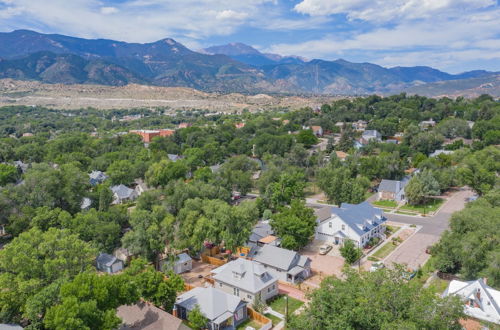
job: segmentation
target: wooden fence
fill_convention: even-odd
[[[201,258],[202,262],[217,266],[221,266],[227,263],[227,260],[224,259],[222,260],[218,258],[213,257],[206,255],[202,255]]]
[[[256,311],[250,307],[247,307],[247,313],[249,317],[250,318],[263,325],[260,329],[261,330],[266,330],[271,328],[272,326],[272,321],[268,318]]]

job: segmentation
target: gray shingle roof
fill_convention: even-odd
[[[237,310],[242,300],[235,296],[214,288],[205,288],[198,287],[186,292],[178,297],[176,304],[187,309],[189,311],[193,309],[197,305],[199,305],[201,311],[208,319],[212,321],[228,312],[232,314]]]
[[[187,262],[193,259],[186,253],[182,253],[178,255],[177,256],[176,263],[178,263],[178,264]]]
[[[250,260],[240,258],[230,262],[214,270],[215,275],[212,277],[216,280],[230,285],[230,286],[240,288],[245,291],[253,293],[257,293],[278,280],[278,279],[265,270],[262,265]]]
[[[96,258],[97,263],[106,265],[107,266],[112,266],[118,259],[114,256],[110,255],[106,253],[102,253]]]
[[[397,193],[407,185],[408,179],[406,178],[400,181],[398,180],[389,180],[383,179],[380,184],[378,188],[379,191],[385,191],[395,193]]]
[[[134,190],[129,188],[122,184],[119,185],[111,187],[112,192],[117,195],[120,199],[129,198],[132,194],[134,191]]]
[[[340,208],[332,207],[332,214],[337,216],[341,219],[360,236],[364,234],[377,226],[385,220],[382,210],[375,208],[369,203],[366,201],[359,204],[354,204],[342,203]]]
[[[274,232],[269,222],[265,222],[261,221],[255,225],[250,236],[250,237],[249,241],[254,242],[256,242],[262,238],[266,237],[270,235],[274,234]]]
[[[270,245],[267,244],[257,250],[254,256],[254,260],[263,264],[273,266],[273,267],[287,271],[295,266],[298,262],[300,257],[298,253],[294,251],[285,249]]]

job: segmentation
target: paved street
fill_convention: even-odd
[[[393,214],[386,214],[389,221],[407,224],[413,224],[423,226],[419,231],[403,243],[391,254],[385,260],[385,264],[398,263],[407,264],[409,268],[415,269],[419,266],[425,263],[430,256],[424,252],[427,247],[437,242],[442,234],[448,227],[450,217],[455,212],[464,208],[466,199],[474,194],[471,191],[465,188],[454,193],[442,207],[436,215],[431,217],[415,217]]]

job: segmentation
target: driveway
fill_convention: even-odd
[[[407,264],[409,268],[416,269],[427,261],[430,256],[424,252],[427,247],[436,243],[440,238],[443,232],[448,228],[450,218],[453,213],[464,208],[466,198],[470,197],[474,194],[471,190],[463,188],[454,193],[442,207],[437,214],[431,217],[415,217],[393,214],[386,214],[388,220],[398,223],[407,224],[414,224],[422,227],[419,231],[407,240],[403,242],[400,246],[387,257],[384,262],[388,265],[395,263]]]
[[[313,276],[307,280],[313,283],[316,283],[316,277],[323,277],[332,275],[341,276],[342,274],[342,268],[344,264],[344,259],[339,255],[338,246],[333,245],[333,249],[326,255],[320,255],[318,252],[319,246],[325,243],[325,242],[315,240],[303,249],[300,253],[301,255],[309,257],[311,260],[311,268],[313,272]]]

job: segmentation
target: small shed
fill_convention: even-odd
[[[192,268],[192,258],[186,253],[182,253],[178,255],[174,264],[174,269],[173,269],[176,274],[180,274],[191,270]]]
[[[123,261],[113,256],[106,253],[102,253],[97,257],[96,262],[96,266],[98,270],[112,274],[122,270],[124,267],[124,265]]]

